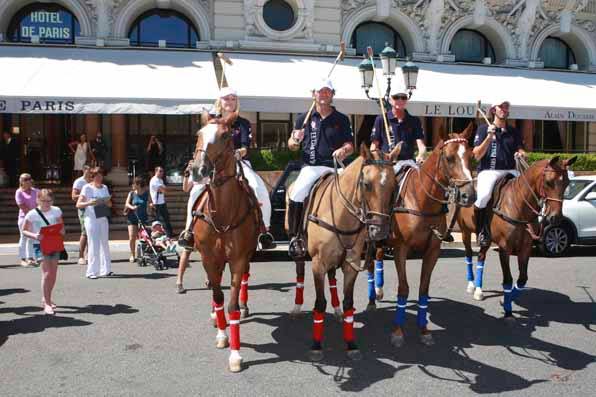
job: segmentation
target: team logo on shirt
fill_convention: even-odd
[[[315,129],[316,127],[316,121],[312,120],[311,123],[311,129]]]

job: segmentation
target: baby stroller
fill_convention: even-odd
[[[175,257],[176,263],[177,265],[179,262],[179,254],[176,252],[168,252],[162,247],[156,245],[154,240],[151,237],[151,231],[134,213],[137,219],[138,227],[136,246],[136,260],[139,266],[144,267],[148,265],[154,266],[155,270],[166,270],[168,267],[168,260]]]

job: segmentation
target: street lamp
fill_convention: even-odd
[[[397,54],[395,50],[387,45],[380,54],[381,63],[383,68],[383,74],[387,79],[387,88],[383,98],[387,104],[391,90],[391,80],[395,74],[397,66]],[[373,84],[374,76],[373,69],[374,65],[370,58],[365,58],[360,64],[358,68],[361,74],[362,87],[367,97],[372,100],[378,100],[380,99],[369,96],[369,91]],[[416,89],[417,78],[419,69],[414,63],[408,60],[401,68],[406,88],[408,92],[408,97],[411,98],[413,89]]]

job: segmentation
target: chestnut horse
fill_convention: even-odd
[[[313,343],[309,355],[311,360],[318,361],[323,358],[322,344],[325,312],[327,303],[325,296],[325,275],[329,275],[330,280],[335,280],[336,269],[341,268],[344,274],[343,325],[343,334],[348,356],[352,359],[360,359],[361,355],[354,338],[353,327],[354,310],[353,297],[354,284],[358,273],[365,269],[360,266],[362,251],[366,240],[377,241],[384,239],[388,236],[390,227],[390,212],[395,182],[392,160],[398,156],[402,145],[398,145],[388,156],[379,151],[371,152],[366,145],[362,143],[359,156],[339,174],[336,166],[335,174],[321,184],[311,195],[308,204],[305,208],[306,219],[305,224],[308,251],[312,259],[312,270],[316,293],[316,298],[313,315]],[[297,271],[300,267],[303,262],[297,262]]]
[[[236,373],[242,369],[242,359],[239,353],[240,343],[239,321],[241,316],[239,299],[246,303],[246,286],[250,260],[256,250],[259,221],[259,216],[257,202],[248,185],[239,174],[233,148],[233,142],[230,127],[234,119],[233,115],[225,119],[213,120],[199,131],[197,141],[192,172],[194,180],[209,182],[205,191],[194,205],[194,212],[197,219],[193,227],[195,247],[200,252],[203,265],[212,289],[213,299],[212,303],[218,330],[216,338],[216,347],[224,348],[230,345],[229,370]],[[221,279],[227,261],[231,274],[230,296],[228,306],[230,330],[230,341],[226,333],[226,318],[223,310],[224,296],[221,287]]]
[[[549,160],[538,161],[524,171],[520,166],[521,159],[516,159],[521,176],[505,182],[501,189],[496,203],[489,202],[494,208],[490,223],[492,241],[499,247],[499,255],[503,276],[504,303],[505,319],[509,321],[514,320],[511,305],[526,285],[528,278],[527,270],[532,248],[532,241],[539,237],[530,225],[535,224],[544,206],[543,219],[554,225],[561,219],[563,194],[569,182],[567,168],[575,161],[576,157],[560,162],[557,156]],[[473,295],[476,300],[483,300],[482,284],[486,255],[489,247],[480,248],[476,269],[476,279],[474,280],[471,239],[471,233],[475,231],[475,211],[471,208],[461,210],[457,220],[460,228],[465,249],[468,283],[467,292]],[[517,255],[519,274],[517,282],[514,286],[509,262],[511,255]]]
[[[469,207],[474,203],[476,195],[470,170],[472,151],[468,144],[468,140],[474,130],[471,122],[463,132],[446,135],[443,131],[440,132],[441,140],[419,169],[411,168],[406,174],[396,197],[393,219],[393,232],[386,244],[393,247],[395,264],[398,275],[397,307],[394,322],[395,327],[391,336],[391,342],[396,348],[404,344],[404,333],[405,313],[409,291],[406,268],[406,259],[411,252],[419,252],[423,254],[418,303],[417,324],[420,330],[420,341],[428,346],[434,343],[430,332],[427,327],[427,316],[428,298],[431,276],[441,251],[441,242],[447,228],[445,205],[451,202],[461,207]],[[375,291],[371,287],[373,280],[372,270],[369,266],[369,310],[375,308]],[[383,250],[379,247],[376,254],[375,272],[382,275],[383,268],[382,264]],[[382,295],[382,285],[377,285],[377,294]]]

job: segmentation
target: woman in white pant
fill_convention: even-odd
[[[37,264],[33,248],[32,240],[26,237],[22,232],[26,214],[37,205],[37,197],[39,190],[33,187],[33,183],[31,175],[27,173],[22,173],[19,178],[19,185],[20,185],[15,194],[15,201],[19,208],[18,225],[20,234],[19,245],[19,256],[21,259],[21,266],[25,267]]]
[[[103,183],[103,176],[99,166],[91,169],[90,174],[92,181],[88,184],[84,186],[77,202],[77,208],[85,209],[84,220],[88,238],[88,264],[86,273],[86,277],[90,279],[95,279],[99,276],[108,277],[114,274],[111,270],[111,259],[109,249],[109,226],[107,214],[112,206],[111,198],[107,188]]]

